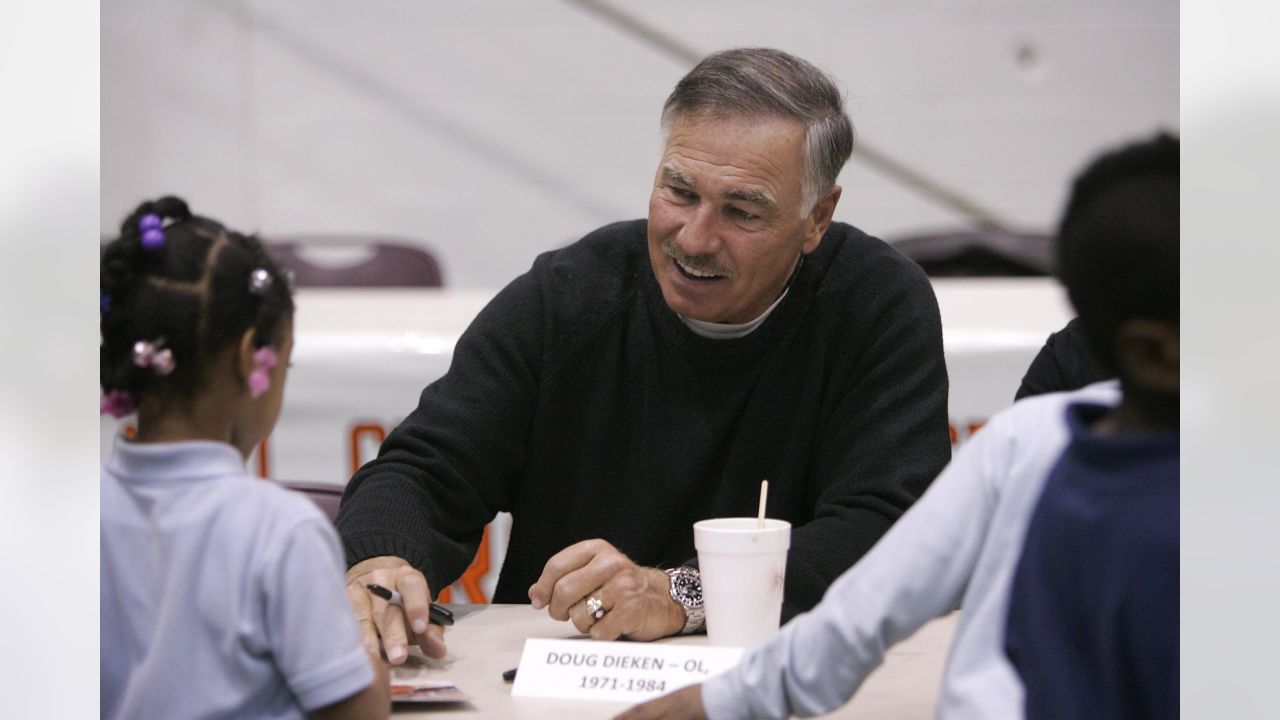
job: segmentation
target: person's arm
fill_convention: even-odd
[[[860,323],[858,334],[847,339],[849,358],[821,407],[823,429],[814,461],[815,495],[813,519],[792,531],[785,586],[783,620],[814,606],[837,577],[866,553],[925,490],[950,459],[951,448],[947,422],[948,385],[937,302],[929,282],[917,266],[904,259],[897,263],[883,262],[854,277],[852,282],[874,283],[879,290],[870,297],[855,293],[856,313],[873,319]]]
[[[362,647],[350,605],[343,591],[343,565],[340,544],[329,521],[308,503],[304,509],[310,517],[301,520],[273,546],[265,549],[261,568],[262,608],[266,644],[282,677],[301,707],[309,713],[339,712],[350,713],[331,717],[385,718],[390,711],[389,686],[384,665]]]
[[[367,688],[345,699],[311,712],[309,716],[314,720],[382,720],[389,717],[391,704],[389,669],[377,656],[369,655],[369,660],[374,672],[374,680]]]
[[[457,344],[449,372],[423,390],[417,408],[385,439],[377,458],[364,465],[348,483],[336,520],[350,567],[372,557],[391,556],[403,559],[422,573],[429,588],[445,588],[458,578],[474,558],[485,525],[499,511],[507,508],[513,489],[523,471],[542,358],[542,299],[534,279],[538,266],[509,284],[475,319]]]
[[[828,712],[846,703],[869,674],[882,663],[886,650],[930,621],[957,608],[970,581],[999,499],[988,469],[998,464],[1005,431],[995,422],[967,444],[925,494],[858,564],[838,578],[817,607],[787,624],[772,640],[749,651],[736,667],[703,683],[697,704],[687,693],[638,707],[626,720],[707,716],[716,720],[735,718],[783,718],[793,715],[807,716]]]

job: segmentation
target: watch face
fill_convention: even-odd
[[[701,606],[703,602],[700,579],[692,573],[675,573],[672,578],[672,593],[683,605],[696,607]]]

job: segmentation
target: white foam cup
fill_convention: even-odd
[[[694,536],[700,570],[707,633],[711,645],[749,647],[770,638],[779,629],[787,553],[790,539],[790,522],[767,518],[762,529],[756,517],[708,519],[694,523]]]

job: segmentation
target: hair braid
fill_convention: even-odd
[[[122,223],[120,236],[105,248],[101,264],[101,289],[105,297],[101,319],[100,380],[104,393],[117,389],[136,397],[152,393],[175,398],[188,397],[202,386],[210,359],[250,328],[256,328],[261,346],[275,342],[280,322],[294,307],[282,274],[256,239],[231,231],[212,219],[193,215],[183,199],[169,196],[140,204]],[[175,359],[174,371],[166,376],[134,364],[133,345],[140,340],[151,342],[162,340]],[[155,250],[143,247],[141,220],[150,213],[161,217],[165,243]],[[274,281],[261,297],[250,291],[250,275],[257,266],[266,268]]]

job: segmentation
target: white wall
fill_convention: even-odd
[[[238,228],[270,234],[353,232],[419,238],[437,252],[451,287],[498,287],[526,269],[536,253],[566,243],[604,222],[644,215],[657,149],[660,104],[688,66],[568,0],[367,0],[356,2],[301,0],[111,0],[102,5],[102,230],[108,235],[137,201],[171,191],[186,196],[195,209]],[[770,45],[793,52],[832,72],[846,89],[855,126],[864,142],[964,194],[1020,229],[1049,230],[1060,208],[1067,180],[1097,148],[1160,128],[1178,129],[1179,5],[1174,1],[1085,0],[913,2],[905,0],[816,0],[781,2],[662,0],[631,3],[611,3],[698,52],[743,45]],[[836,216],[883,237],[965,224],[964,216],[904,187],[859,161],[856,155],[840,178],[846,190]]]

